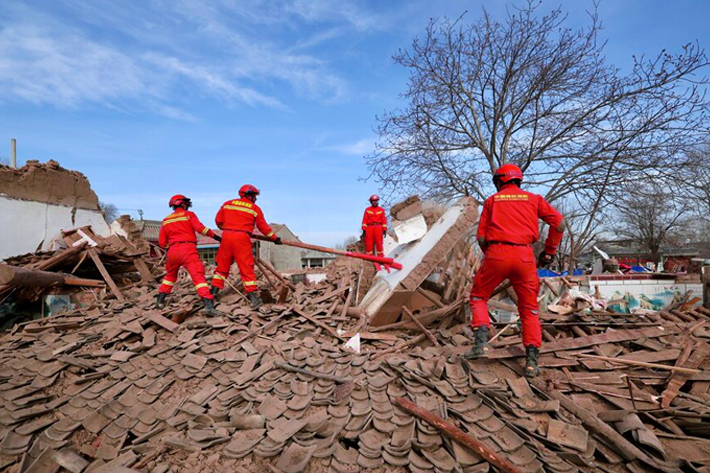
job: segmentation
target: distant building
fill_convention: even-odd
[[[276,245],[270,242],[265,242],[253,239],[252,249],[254,256],[270,263],[276,270],[281,271],[300,269],[302,263],[300,249],[284,245]],[[214,264],[219,246],[217,241],[209,237],[197,234],[197,249],[201,259],[207,264]],[[156,245],[158,244],[159,233],[162,221],[154,220],[143,220],[134,222],[141,228],[143,238]],[[270,225],[276,234],[284,240],[301,241],[286,225],[274,223]],[[259,231],[255,229],[254,235],[262,235]]]
[[[630,266],[656,267],[657,263],[662,263],[664,271],[669,272],[684,272],[689,270],[694,260],[704,259],[710,257],[710,242],[700,242],[687,245],[683,247],[661,247],[660,251],[661,257],[661,261],[652,261],[649,257],[646,251],[642,249],[630,242],[624,241],[615,241],[613,242],[598,242],[597,247],[622,264]]]
[[[301,252],[301,267],[304,268],[324,267],[326,266],[336,259],[336,255],[313,250],[307,250]]]

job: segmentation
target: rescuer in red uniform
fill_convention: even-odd
[[[160,286],[156,304],[159,309],[164,308],[167,295],[171,294],[173,286],[177,282],[179,267],[185,267],[191,277],[199,295],[204,300],[205,312],[209,315],[217,315],[213,305],[213,298],[205,278],[205,269],[198,255],[197,246],[196,232],[221,241],[220,236],[215,234],[201,223],[195,213],[188,210],[192,205],[191,200],[183,195],[175,195],[169,200],[169,205],[174,211],[163,220],[159,234],[159,245],[163,248],[167,248],[166,274]]]
[[[258,294],[257,279],[254,270],[254,257],[252,251],[252,245],[251,236],[256,226],[261,233],[278,245],[282,244],[281,239],[277,237],[266,221],[262,211],[256,204],[257,197],[260,193],[258,189],[251,185],[243,185],[239,191],[240,199],[226,201],[217,213],[215,221],[218,227],[223,230],[223,238],[216,257],[217,267],[212,282],[211,294],[215,295],[223,288],[233,262],[236,261],[245,291],[253,308],[258,308],[263,302]]]
[[[537,266],[546,266],[551,263],[562,237],[565,226],[564,218],[542,196],[519,189],[524,175],[517,166],[508,164],[499,168],[494,174],[493,181],[498,192],[486,200],[479,221],[477,239],[485,255],[481,266],[475,276],[470,296],[470,303],[473,317],[471,324],[474,331],[474,347],[466,354],[466,358],[478,358],[487,352],[488,330],[490,323],[487,305],[490,295],[503,280],[509,279],[517,295],[519,315],[521,320],[523,345],[526,349],[526,375],[532,377],[539,375],[537,362],[542,339],[541,325],[538,316],[537,296],[539,289]],[[544,250],[539,256],[536,264],[532,244],[538,241],[539,233],[538,218],[550,225]]]
[[[369,199],[371,206],[366,209],[363,216],[362,225],[363,235],[365,239],[366,249],[366,254],[373,254],[373,250],[376,249],[376,256],[384,256],[383,247],[383,239],[387,229],[387,218],[384,209],[379,206],[379,197],[373,194]]]

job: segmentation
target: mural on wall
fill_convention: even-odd
[[[699,297],[692,298],[693,291],[689,290],[684,294],[675,286],[666,286],[661,288],[657,288],[656,292],[648,294],[641,294],[636,296],[627,291],[623,294],[618,290],[614,292],[613,296],[608,304],[608,308],[613,311],[619,313],[631,313],[637,309],[642,309],[654,311],[660,311],[672,305],[676,305],[686,302],[692,305],[697,304]]]

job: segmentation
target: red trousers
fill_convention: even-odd
[[[212,281],[212,285],[220,289],[224,288],[224,282],[228,277],[232,263],[236,261],[244,288],[247,293],[258,291],[257,280],[254,270],[254,257],[252,251],[252,242],[249,234],[241,231],[224,231],[219,249],[216,258],[217,267]]]
[[[484,325],[490,327],[490,322],[487,304],[491,294],[503,280],[509,279],[518,298],[518,308],[521,321],[523,345],[528,346],[540,347],[542,342],[542,333],[538,313],[537,297],[539,289],[539,279],[537,273],[536,262],[531,246],[514,246],[494,243],[487,248],[482,264],[474,278],[473,285],[470,295],[470,304],[473,318],[471,324],[474,329]]]
[[[365,230],[366,234],[366,238],[365,242],[366,246],[366,254],[373,254],[373,248],[376,248],[378,256],[384,256],[383,249],[383,238],[384,228],[380,225],[368,225]]]
[[[166,274],[159,288],[160,293],[171,294],[174,285],[178,279],[178,274],[180,267],[184,267],[188,271],[197,290],[198,295],[203,298],[212,299],[205,276],[205,270],[202,262],[199,258],[196,245],[195,243],[176,243],[169,246],[167,255],[166,268]]]

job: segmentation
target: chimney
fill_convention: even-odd
[[[17,168],[16,145],[16,139],[12,138],[11,141],[11,151],[10,166],[13,168]]]

